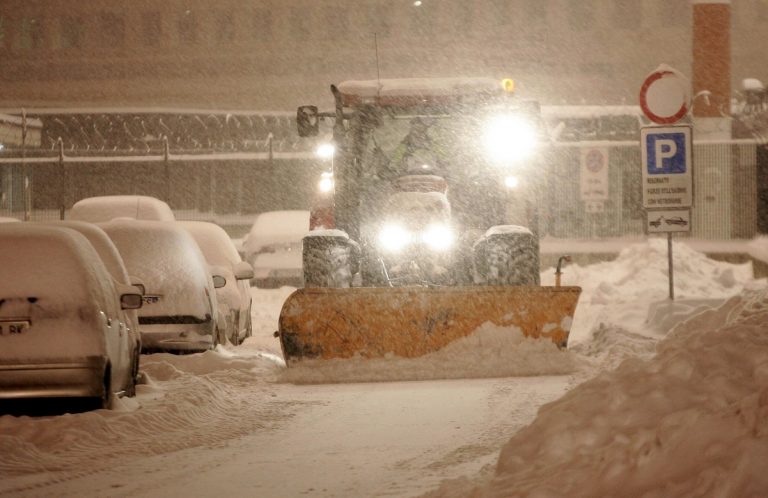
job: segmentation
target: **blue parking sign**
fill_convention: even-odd
[[[681,132],[669,132],[665,133],[648,133],[646,136],[647,172],[649,175],[668,174],[682,174],[686,173],[686,159],[688,152],[686,149],[687,142],[685,133]]]

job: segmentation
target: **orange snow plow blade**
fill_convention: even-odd
[[[348,358],[356,356],[371,358],[393,355],[404,357],[417,357],[439,350],[453,341],[469,335],[487,321],[499,326],[513,326],[519,328],[525,336],[550,340],[562,347],[566,345],[578,298],[581,292],[581,287],[504,287],[485,286],[481,287],[444,287],[350,288],[346,289],[316,288],[299,289],[288,297],[283,306],[279,319],[279,335],[286,364],[305,358]]]

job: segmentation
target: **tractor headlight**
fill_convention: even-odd
[[[379,243],[384,250],[391,252],[398,252],[411,242],[411,234],[406,229],[399,225],[394,224],[390,224],[384,226],[379,233],[378,239]]]
[[[332,191],[334,186],[333,174],[329,172],[322,173],[320,181],[318,183],[318,187],[319,191],[323,193],[327,193]]]
[[[455,238],[452,230],[447,225],[431,225],[422,233],[422,242],[426,244],[431,249],[437,251],[444,251],[448,249],[453,245]]]
[[[503,163],[515,162],[529,158],[533,153],[537,145],[537,134],[533,125],[522,117],[513,115],[500,115],[493,118],[487,123],[483,137],[484,145],[490,159],[496,162]]]

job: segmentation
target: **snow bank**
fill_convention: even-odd
[[[503,449],[492,481],[474,490],[466,481],[445,483],[433,496],[633,496],[655,497],[672,496],[765,496],[768,492],[768,476],[764,469],[768,456],[768,335],[764,329],[768,319],[768,291],[762,290],[735,297],[719,308],[699,314],[675,328],[667,339],[659,344],[657,357],[649,361],[627,360],[612,372],[604,373],[570,391],[559,400],[541,408],[535,421],[512,438]]]
[[[279,377],[283,382],[304,383],[357,382],[410,380],[421,380],[551,375],[562,375],[575,372],[581,364],[574,354],[558,349],[554,343],[527,338],[516,327],[503,327],[487,322],[470,335],[455,341],[438,351],[416,358],[405,358],[393,356],[377,359],[356,358],[345,360],[306,360],[283,371]]]
[[[203,354],[181,356],[168,354],[143,355],[141,364],[144,380],[137,388],[137,397],[116,400],[116,409],[41,418],[0,416],[0,495],[28,492],[43,485],[59,481],[63,472],[71,478],[120,467],[127,457],[159,455],[192,448],[210,448],[280,422],[297,408],[272,398],[273,389],[268,381],[279,364],[267,355],[235,355],[229,350],[220,348]],[[9,479],[26,474],[37,474],[36,484],[24,487],[31,479]]]
[[[668,299],[667,249],[666,240],[655,238],[629,245],[621,251],[615,260],[582,267],[576,264],[566,265],[562,279],[562,285],[578,285],[583,288],[570,336],[570,346],[590,341],[593,332],[604,326],[616,325],[627,332],[660,338],[677,322],[704,308],[714,306],[746,289],[762,288],[766,282],[754,280],[751,263],[735,264],[714,261],[683,243],[675,243],[673,249],[675,294],[676,302],[670,306]],[[554,267],[541,272],[542,285],[554,285]],[[650,317],[647,303],[651,303]]]

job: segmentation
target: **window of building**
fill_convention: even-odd
[[[235,22],[233,14],[229,12],[223,12],[218,15],[216,30],[216,39],[218,43],[223,44],[235,42]]]
[[[42,19],[39,17],[22,17],[19,35],[19,47],[23,49],[37,49],[42,47],[43,43],[43,28]]]
[[[612,15],[613,25],[621,29],[634,29],[640,27],[642,23],[642,3],[635,0],[614,0],[612,3],[613,10]],[[668,2],[672,3],[676,2]]]
[[[572,29],[579,31],[591,30],[595,22],[595,17],[592,3],[584,0],[569,0],[567,12],[569,23]]]
[[[113,13],[103,13],[98,16],[99,21],[100,37],[103,42],[105,47],[110,48],[122,48],[125,43],[125,22],[124,18],[117,14]]]
[[[160,12],[145,12],[141,14],[141,32],[143,44],[147,46],[155,46],[160,43],[162,36],[162,26]]]
[[[178,21],[178,29],[179,41],[184,44],[193,44],[197,42],[198,33],[197,32],[198,26],[196,17],[194,12],[190,10],[186,10],[180,14]]]
[[[59,44],[60,48],[77,48],[81,47],[84,31],[82,19],[79,17],[69,16],[65,16],[59,19],[60,25],[60,31]]]
[[[272,38],[273,24],[272,10],[265,8],[254,9],[251,26],[253,38],[259,40],[266,40]]]

